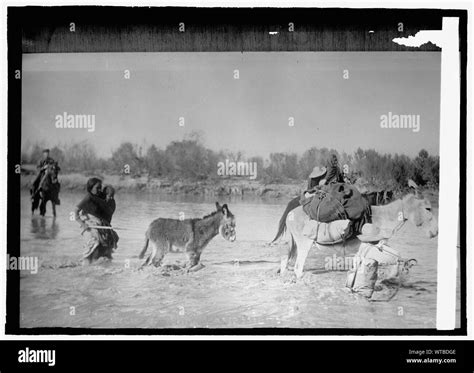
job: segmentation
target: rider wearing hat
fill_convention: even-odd
[[[321,167],[316,166],[314,168],[309,176],[307,191],[312,190],[316,187],[322,184],[322,183],[327,172],[327,169],[324,167],[319,168]]]
[[[343,175],[339,168],[338,161],[336,154],[332,154],[330,159],[327,164],[327,167],[321,167],[315,166],[309,177],[307,191],[311,191],[322,185],[327,185],[335,183],[344,182]]]
[[[39,171],[33,183],[32,194],[32,198],[36,194],[39,188],[39,185],[41,181],[44,174],[44,172],[48,165],[51,164],[55,163],[55,160],[49,156],[50,152],[50,150],[45,148],[42,152],[42,158],[38,161],[37,168]],[[58,172],[59,170],[59,165],[58,167]]]

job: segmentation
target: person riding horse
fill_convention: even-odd
[[[344,176],[339,167],[338,160],[336,154],[332,154],[327,164],[327,167],[323,167],[321,168],[316,166],[313,170],[309,177],[308,183],[307,192],[313,191],[315,189],[319,189],[318,187],[322,185],[327,185],[335,183],[344,182]]]
[[[33,183],[33,186],[31,192],[31,197],[33,201],[37,193],[39,193],[41,189],[41,185],[44,177],[45,176],[45,172],[49,165],[55,164],[56,168],[56,171],[60,172],[60,167],[54,159],[49,156],[50,150],[45,148],[42,153],[42,158],[38,161],[37,168],[39,171]],[[57,199],[56,204],[60,204],[59,198]]]

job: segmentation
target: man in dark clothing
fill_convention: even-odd
[[[336,154],[332,154],[330,160],[328,161],[325,185],[327,185],[335,183],[343,183],[344,181],[344,176],[339,167],[338,160]]]
[[[39,172],[33,183],[32,194],[32,198],[37,193],[39,186],[39,185],[44,174],[44,172],[48,165],[53,163],[56,161],[49,156],[50,152],[50,150],[48,149],[44,149],[42,153],[42,158],[38,161],[37,168]],[[60,170],[58,165],[57,169]]]
[[[39,170],[43,169],[44,167],[45,166],[51,163],[54,163],[54,161],[50,156],[50,150],[48,149],[44,149],[42,153],[42,158],[38,161],[37,168]]]
[[[337,156],[333,153],[327,164],[327,167],[315,167],[310,175],[309,175],[307,191],[309,192],[318,189],[322,186],[337,183],[344,183],[344,176],[339,167],[338,162]]]

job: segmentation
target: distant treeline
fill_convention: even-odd
[[[439,181],[439,156],[432,156],[425,150],[421,150],[415,158],[402,155],[381,154],[374,150],[357,149],[353,154],[340,153],[333,149],[321,148],[312,148],[307,150],[300,156],[295,153],[273,153],[266,159],[259,157],[245,157],[243,153],[226,151],[216,152],[205,147],[198,137],[192,136],[181,141],[173,141],[164,150],[152,145],[146,148],[127,142],[123,143],[113,151],[110,158],[99,157],[91,143],[83,142],[51,148],[51,157],[58,161],[63,173],[78,172],[90,175],[96,173],[104,173],[127,174],[133,177],[142,176],[147,174],[151,177],[175,180],[206,180],[219,178],[217,171],[219,162],[255,162],[257,166],[257,179],[265,183],[279,183],[305,180],[315,166],[325,166],[331,154],[337,154],[342,171],[346,170],[348,178],[353,181],[360,179],[375,187],[397,189],[406,186],[408,178],[414,180],[417,184],[431,188],[437,188]],[[22,163],[37,163],[41,156],[42,147],[34,144],[29,151],[22,153]]]

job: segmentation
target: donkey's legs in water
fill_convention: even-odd
[[[150,265],[153,261],[156,254],[156,243],[150,240],[149,243],[149,248],[151,248],[150,254],[142,265],[143,266]]]
[[[159,267],[165,254],[165,250],[164,245],[163,243],[155,242],[150,240],[149,244],[151,247],[151,252],[147,259],[143,264],[142,266],[147,265],[153,264],[154,266]]]
[[[188,272],[191,271],[195,271],[202,268],[202,265],[199,264],[200,257],[203,249],[204,249],[204,247],[197,249],[194,244],[194,240],[190,240],[185,246],[185,252],[187,257],[187,261],[184,267]]]
[[[312,240],[308,238],[303,236],[298,236],[300,237],[295,237],[295,241],[297,246],[297,254],[294,271],[299,280],[303,275],[303,270],[306,259],[310,250],[312,246],[313,242]]]
[[[154,251],[156,251],[152,262],[155,267],[157,267],[161,266],[163,258],[164,258],[165,254],[165,248],[161,245],[157,244],[156,246],[155,244],[156,250],[153,248]]]
[[[200,253],[198,253],[194,251],[188,251],[187,253],[186,251],[187,261],[187,267],[191,267],[196,265],[199,261],[200,257]]]
[[[186,266],[188,272],[194,272],[205,267],[200,262],[201,251],[197,252],[190,251],[186,253],[186,254],[188,258],[188,262]]]

